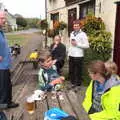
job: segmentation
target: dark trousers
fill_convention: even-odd
[[[0,70],[0,104],[9,104],[11,102],[12,98],[12,86],[10,78],[10,71],[8,70]]]
[[[60,60],[62,61],[57,61],[56,64],[58,74],[62,73],[61,72],[61,70],[64,65],[64,60]]]
[[[79,85],[81,85],[82,80],[82,76],[83,62],[83,57],[69,57],[69,78],[72,84]]]

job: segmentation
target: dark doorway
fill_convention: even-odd
[[[120,76],[120,4],[117,4],[117,8],[116,17],[116,22],[115,35],[114,48],[113,59],[117,65],[118,67],[118,73]]]
[[[76,20],[76,15],[77,17],[76,12],[77,14],[77,9],[75,8],[68,10],[68,35],[70,35],[70,34],[73,30],[73,21]]]
[[[51,14],[51,20],[53,20],[53,27],[54,29],[55,22],[59,22],[59,13],[53,13],[55,14]]]

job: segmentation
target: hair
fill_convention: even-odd
[[[88,71],[89,71],[94,74],[98,73],[102,75],[104,77],[106,77],[106,70],[104,62],[100,60],[95,60],[97,61],[92,61],[88,66]]]
[[[107,73],[111,75],[112,74],[117,74],[118,68],[115,62],[111,61],[107,61],[106,63],[105,61],[105,68],[106,66]]]
[[[73,26],[75,24],[79,24],[80,26],[80,20],[78,18],[77,20],[73,21]]]
[[[55,35],[54,38],[55,40],[55,37],[59,37],[60,41],[61,40],[61,36],[59,35]]]
[[[49,50],[45,49],[44,49],[39,52],[40,56],[39,58],[39,62],[43,62],[50,57],[51,57],[51,54]]]

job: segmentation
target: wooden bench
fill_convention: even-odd
[[[69,90],[65,89],[59,93],[58,91],[54,96],[51,92],[47,94],[47,98],[41,101],[36,101],[36,107],[35,112],[31,115],[26,111],[25,107],[25,103],[26,97],[32,94],[33,94],[34,90],[36,90],[37,78],[37,76],[31,73],[34,73],[33,68],[32,70],[31,66],[27,66],[29,67],[25,68],[21,76],[20,74],[19,80],[16,81],[15,85],[13,85],[13,101],[17,102],[21,105],[18,108],[10,109],[4,111],[8,118],[8,120],[44,120],[44,113],[51,108],[56,107],[57,107],[72,115],[74,115],[77,119],[78,120],[89,120],[87,113],[84,110],[81,104],[83,100],[86,87],[82,86],[81,87],[79,91],[74,91],[73,89]]]

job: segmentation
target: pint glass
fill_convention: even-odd
[[[26,106],[25,104],[26,108],[26,109],[30,115],[31,114],[34,113],[35,109],[35,101],[33,97],[34,96],[31,96],[27,98],[26,101]]]

